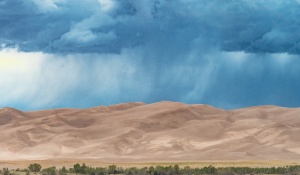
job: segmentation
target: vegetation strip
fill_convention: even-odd
[[[153,166],[140,168],[134,167],[127,168],[119,167],[115,165],[110,165],[107,167],[94,167],[86,166],[84,162],[82,165],[76,163],[73,167],[68,169],[64,166],[62,168],[58,169],[54,166],[42,169],[42,165],[35,163],[29,165],[27,169],[12,169],[4,168],[0,173],[3,175],[20,175],[26,173],[26,175],[34,174],[51,175],[66,175],[73,174],[96,175],[118,174],[127,175],[211,175],[226,175],[249,174],[281,174],[296,175],[300,173],[300,165],[296,165],[279,167],[221,167],[215,167],[211,165],[201,168],[192,168],[188,166],[179,167],[179,165],[159,166]]]

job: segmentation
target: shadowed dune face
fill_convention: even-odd
[[[69,159],[82,158],[96,158],[102,160],[127,161],[188,161],[231,160],[271,160],[275,159],[300,160],[300,109],[292,109],[273,106],[263,106],[227,111],[204,105],[189,105],[172,102],[160,102],[155,104],[129,103],[106,107],[102,106],[88,109],[62,109],[28,112],[24,112],[9,108],[0,109],[0,156],[2,160],[9,159],[50,159],[65,158]]]

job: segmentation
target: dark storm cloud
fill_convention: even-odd
[[[300,50],[300,0],[140,0],[0,0],[0,45],[3,49],[0,53],[12,57],[37,57],[30,68],[20,71],[0,70],[0,80],[1,94],[0,105],[6,105],[29,109],[60,107],[87,107],[102,104],[106,105],[130,101],[142,101],[148,103],[164,100],[180,101],[187,103],[204,103],[223,108],[229,109],[253,105],[274,104],[285,106],[299,106],[300,100],[298,93],[300,86],[299,78],[300,62],[299,56]]]
[[[146,45],[155,49],[161,45],[166,47],[165,53],[178,47],[183,50],[196,42],[200,42],[199,49],[203,49],[203,42],[206,47],[212,47],[227,51],[238,51],[266,53],[287,53],[298,54],[300,50],[299,42],[300,36],[299,32],[300,24],[298,18],[300,14],[300,4],[295,0],[264,1],[254,0],[245,0],[237,1],[227,0],[223,1],[215,0],[210,1],[196,0],[185,1],[181,0],[155,0],[135,1],[131,0],[117,1],[104,1],[90,0],[86,1],[54,0],[41,1],[31,0],[2,0],[0,3],[1,43],[10,46],[16,46],[25,51],[35,51],[73,53],[90,53],[119,53],[122,49]]]

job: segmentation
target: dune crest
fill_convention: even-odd
[[[102,106],[85,109],[59,109],[40,111],[24,112],[11,108],[0,109],[0,159],[5,160],[32,159],[51,159],[64,158],[68,159],[85,158],[93,158],[101,160],[126,161],[202,161],[225,160],[300,160],[300,108],[285,108],[274,106],[260,106],[227,111],[206,105],[189,105],[181,103],[165,101],[151,104],[138,103],[128,103],[111,106]]]

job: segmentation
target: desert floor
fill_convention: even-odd
[[[106,162],[101,160],[85,159],[74,159],[70,160],[62,159],[55,160],[31,160],[9,161],[0,161],[0,168],[7,167],[10,169],[27,168],[29,164],[38,163],[42,165],[42,168],[45,168],[53,166],[60,168],[64,166],[68,168],[72,167],[74,164],[79,163],[81,164],[84,163],[88,166],[97,167],[106,167],[113,164],[124,168],[132,167],[136,167],[140,168],[160,165],[162,166],[177,165],[181,166],[179,167],[189,166],[192,168],[200,167],[199,168],[211,165],[217,167],[273,167],[273,166],[277,167],[291,165],[300,165],[300,161],[290,160],[263,160],[241,161],[211,161],[187,162]]]

